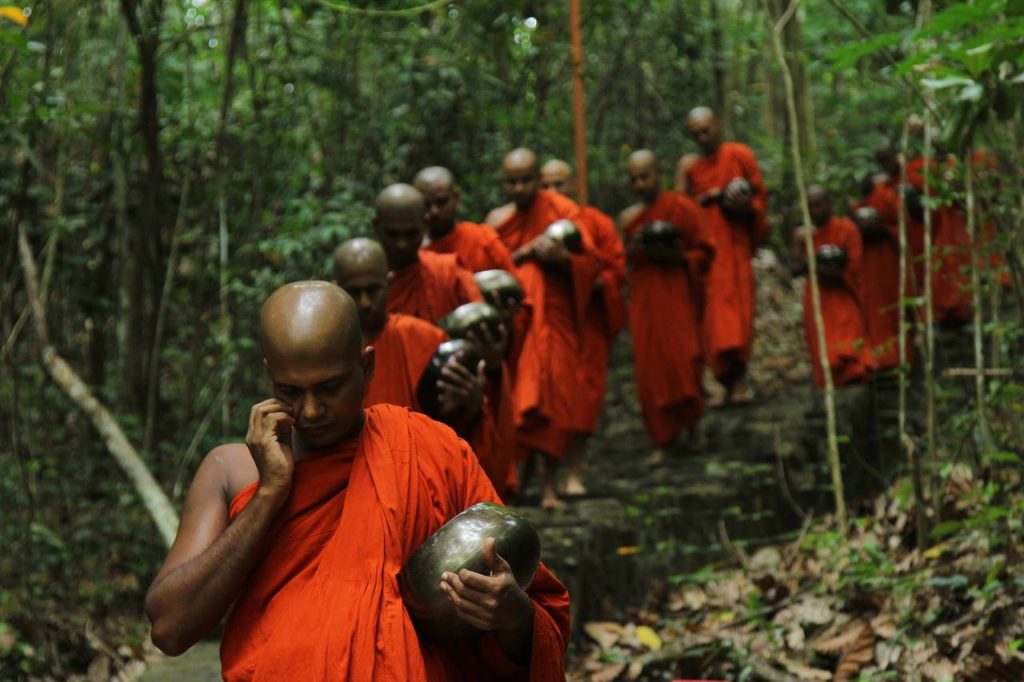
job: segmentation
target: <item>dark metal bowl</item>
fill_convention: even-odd
[[[422,545],[405,564],[399,578],[403,600],[420,633],[434,640],[448,641],[478,634],[476,630],[459,619],[454,608],[439,586],[443,572],[456,573],[463,568],[486,575],[490,574],[482,553],[485,539],[495,537],[497,553],[508,562],[519,586],[526,590],[536,573],[540,559],[540,540],[537,531],[523,518],[505,507],[491,503],[478,503],[451,519]]]
[[[815,260],[821,268],[838,272],[844,270],[848,262],[848,255],[845,249],[833,244],[825,244],[815,250]]]
[[[488,303],[482,302],[472,302],[460,306],[439,321],[438,326],[452,338],[467,338],[470,331],[479,334],[486,328],[496,338],[499,334],[499,326],[502,322],[502,315],[496,307]]]
[[[888,235],[888,230],[881,216],[877,210],[869,206],[865,206],[856,209],[853,214],[853,220],[859,229],[864,239],[871,241],[876,241],[883,238]]]
[[[508,300],[512,298],[515,302],[515,310],[522,306],[524,298],[524,292],[518,280],[508,271],[499,269],[492,269],[475,273],[474,278],[483,296],[491,303],[500,309],[504,309]]]
[[[902,187],[905,207],[908,213],[914,220],[923,221],[924,217],[924,210],[925,210],[922,191],[914,185],[907,183]]]
[[[570,220],[564,219],[560,219],[550,224],[545,231],[545,235],[553,240],[561,242],[568,251],[575,254],[580,254],[583,250],[583,242],[582,235],[577,225]]]
[[[740,191],[752,199],[754,193],[752,184],[745,177],[737,177],[733,179],[723,188],[720,202],[722,210],[728,217],[735,218],[747,217],[749,214],[750,201],[746,201],[739,203],[734,203],[725,198],[734,191]]]
[[[438,347],[421,376],[417,389],[417,398],[423,413],[435,419],[440,417],[440,404],[437,384],[441,376],[441,370],[451,361],[457,362],[475,374],[478,363],[482,360],[482,354],[476,345],[469,341],[462,339],[453,339],[441,343]]]
[[[681,245],[682,236],[678,227],[674,224],[667,221],[657,220],[646,224],[641,229],[640,234],[641,242],[645,248],[649,248],[661,246],[664,247],[677,248]]]

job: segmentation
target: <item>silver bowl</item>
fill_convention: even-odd
[[[507,508],[496,504],[483,502],[472,506],[450,520],[422,544],[403,567],[399,579],[403,601],[421,634],[437,641],[452,641],[478,634],[477,630],[460,619],[449,599],[440,589],[441,575],[446,572],[457,574],[463,568],[485,575],[490,575],[482,553],[485,540],[493,536],[496,541],[496,552],[509,563],[517,583],[525,590],[532,581],[540,562],[540,539],[535,529],[523,518]]]
[[[570,252],[576,254],[582,253],[583,249],[583,242],[582,235],[577,225],[570,220],[566,219],[560,219],[550,224],[545,231],[545,235],[550,238],[561,243]]]

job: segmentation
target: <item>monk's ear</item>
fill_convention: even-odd
[[[371,346],[366,346],[361,353],[361,362],[364,378],[364,383],[369,382],[373,377],[375,373],[375,349]]]

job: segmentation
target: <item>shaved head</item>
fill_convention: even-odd
[[[366,381],[373,375],[373,350],[363,348],[356,307],[351,297],[335,284],[321,281],[304,281],[289,284],[277,289],[264,303],[260,316],[260,334],[265,366],[273,387],[274,397],[287,405],[301,444],[308,449],[326,448],[357,433],[363,420],[362,403]]]
[[[691,110],[687,117],[687,125],[688,133],[706,155],[713,153],[721,145],[721,135],[719,122],[713,111],[705,106],[698,106]]]
[[[832,218],[832,208],[828,193],[824,186],[817,184],[813,184],[807,187],[807,198],[808,206],[812,221],[814,225],[820,227],[825,225]]]
[[[572,182],[573,176],[573,172],[571,166],[565,161],[561,159],[551,159],[544,164],[540,170],[540,183],[542,188],[564,195],[572,197],[575,189]]]
[[[422,194],[425,204],[425,220],[426,228],[432,241],[440,239],[454,230],[460,194],[453,175],[448,169],[440,166],[431,166],[421,170],[414,179],[415,188]]]
[[[308,361],[321,358],[358,359],[361,343],[356,307],[351,297],[335,284],[321,281],[304,281],[285,285],[274,292],[263,305],[260,317],[260,336],[265,359],[270,365],[279,360]]]
[[[516,206],[520,210],[525,210],[531,205],[539,187],[539,178],[536,153],[526,148],[516,148],[506,155],[503,162],[503,183],[506,195]]]
[[[396,183],[385,188],[377,197],[374,227],[378,238],[387,256],[389,267],[396,272],[418,262],[418,254],[425,232],[425,202],[422,194],[414,186],[403,183]]]
[[[337,248],[334,257],[335,282],[353,299],[357,308],[360,328],[365,339],[374,339],[384,326],[387,319],[388,265],[386,256],[382,247],[378,242],[364,238],[357,238],[345,242]]]
[[[656,200],[661,191],[660,178],[656,155],[648,149],[639,149],[630,154],[627,161],[627,171],[632,187],[640,199],[646,204],[651,204]]]

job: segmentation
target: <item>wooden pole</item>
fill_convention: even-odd
[[[582,205],[588,205],[587,178],[586,131],[584,86],[582,77],[583,59],[582,37],[580,27],[580,0],[569,0],[570,20],[571,57],[573,87],[574,133],[576,165],[577,194],[578,202]]]

